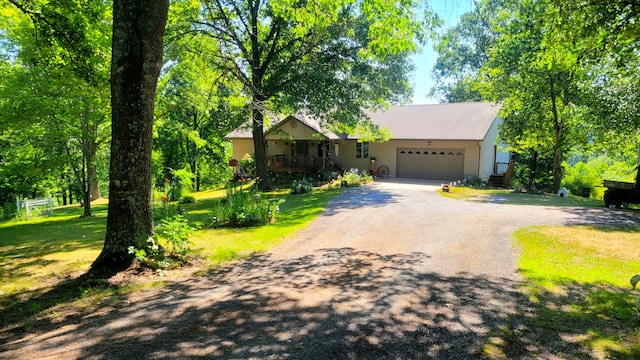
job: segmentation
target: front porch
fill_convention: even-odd
[[[269,171],[274,172],[306,172],[310,170],[323,169],[329,168],[330,161],[326,158],[322,158],[305,156],[272,155],[267,157],[267,166]]]
[[[282,173],[283,172],[308,172],[314,170],[324,169],[333,170],[334,165],[329,156],[329,141],[309,140],[269,140],[267,143],[267,167],[270,172]]]

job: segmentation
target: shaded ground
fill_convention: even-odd
[[[615,223],[638,224],[636,214],[603,209],[553,208],[470,203],[443,198],[423,183],[389,181],[346,191],[329,206],[324,214],[294,239],[285,242],[268,253],[214,272],[207,276],[173,283],[164,288],[115,302],[106,299],[104,305],[89,313],[68,314],[56,320],[47,320],[26,332],[17,330],[0,334],[0,358],[162,359],[167,358],[277,359],[461,359],[482,357],[487,336],[503,335],[495,345],[506,358],[591,358],[572,335],[571,328],[527,329],[527,317],[538,310],[519,294],[514,255],[510,245],[510,233],[521,226],[541,224]],[[571,315],[559,311],[549,316],[563,316],[571,322]]]

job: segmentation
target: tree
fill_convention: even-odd
[[[499,1],[494,0],[489,2],[478,2],[473,10],[462,15],[459,23],[453,27],[446,30],[444,34],[440,35],[435,47],[438,57],[431,73],[437,82],[431,90],[431,95],[440,95],[443,102],[453,103],[457,102],[478,101],[484,100],[482,94],[475,88],[480,70],[489,56],[489,51],[495,42],[495,38],[491,24],[494,15],[499,7]]]
[[[188,168],[193,175],[193,188],[198,192],[203,184],[220,184],[228,179],[229,168],[226,162],[227,157],[224,136],[244,122],[246,118],[246,99],[240,95],[241,89],[238,84],[227,81],[217,69],[208,65],[206,54],[220,51],[211,38],[193,38],[173,36],[183,28],[189,28],[188,16],[184,16],[188,4],[173,3],[169,16],[169,23],[167,27],[165,65],[160,81],[157,108],[157,136],[154,142],[154,150],[161,150],[163,172],[158,181],[171,178],[173,170]]]
[[[13,70],[2,72],[4,87],[0,88],[4,101],[0,102],[2,126],[20,129],[36,126],[44,130],[47,141],[35,141],[33,145],[43,146],[49,157],[56,155],[59,159],[55,169],[47,169],[44,173],[65,173],[67,168],[72,168],[84,202],[84,216],[91,216],[91,199],[99,197],[96,175],[96,153],[106,137],[103,131],[108,107],[104,105],[104,91],[107,81],[104,57],[109,52],[104,43],[104,38],[108,39],[108,31],[104,25],[110,17],[107,5],[102,2],[93,2],[84,7],[78,2],[64,1],[56,6],[41,2],[29,2],[11,1],[12,6],[2,8],[8,17],[1,22],[3,42],[6,46],[6,65]],[[60,15],[60,10],[78,10],[69,14],[68,18]]]
[[[615,152],[614,157],[631,153],[637,159],[637,148],[640,141],[639,131],[640,125],[640,59],[638,55],[640,34],[640,29],[637,25],[640,20],[640,2],[620,0],[604,1],[583,0],[579,1],[563,1],[561,7],[567,20],[563,24],[561,31],[579,39],[583,45],[587,60],[585,66],[592,77],[582,85],[588,95],[587,101],[589,120],[589,135],[593,138],[592,147],[600,146],[599,151]]]
[[[486,97],[504,102],[501,111],[504,122],[499,136],[515,151],[532,151],[553,154],[553,178],[550,191],[557,192],[561,184],[564,155],[575,143],[588,141],[581,130],[582,96],[579,85],[586,75],[583,64],[584,54],[581,44],[558,30],[563,19],[562,14],[552,1],[541,0],[520,1],[505,5],[508,11],[503,12],[504,18],[497,21],[501,26],[497,40],[481,72],[481,88]]]
[[[129,267],[134,259],[133,255],[128,253],[127,248],[131,246],[141,249],[147,247],[147,239],[154,233],[151,203],[151,164],[153,129],[153,117],[157,82],[162,64],[164,31],[168,14],[169,0],[143,0],[137,1],[115,0],[113,6],[113,27],[111,77],[112,132],[108,218],[104,245],[101,253],[92,265],[92,270],[120,270]]]
[[[399,102],[407,99],[411,91],[407,75],[412,68],[408,56],[416,47],[415,41],[430,24],[431,18],[424,20],[416,17],[417,2],[412,0],[390,1],[347,1],[325,0],[302,2],[291,0],[245,0],[241,1],[205,0],[194,31],[216,40],[223,51],[211,54],[211,62],[225,74],[229,74],[243,85],[243,92],[251,101],[251,124],[255,153],[256,173],[262,180],[260,187],[269,189],[267,170],[264,130],[271,116],[285,111],[306,110],[341,130],[352,130],[364,122],[362,108],[381,107],[388,101]]]

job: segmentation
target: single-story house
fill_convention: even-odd
[[[491,175],[504,173],[510,161],[510,154],[497,144],[498,128],[502,120],[497,116],[499,105],[482,102],[422,105],[396,105],[389,108],[368,114],[373,123],[390,130],[392,138],[384,143],[359,142],[357,136],[337,134],[322,128],[313,117],[306,115],[289,116],[274,124],[265,131],[267,150],[267,162],[270,171],[305,171],[311,167],[330,169],[337,167],[347,170],[354,168],[365,170],[378,169],[386,165],[389,177],[443,180],[457,180],[473,175],[488,180]],[[254,152],[251,130],[237,129],[225,137],[232,142],[234,159],[242,159],[245,154]]]

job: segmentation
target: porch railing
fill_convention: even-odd
[[[305,171],[311,168],[315,169],[319,169],[323,167],[323,159],[317,157],[295,156],[277,155],[267,156],[268,169],[275,172],[282,171]]]
[[[497,174],[502,174],[506,173],[509,167],[510,163],[500,162],[496,162],[495,164],[494,173]]]

